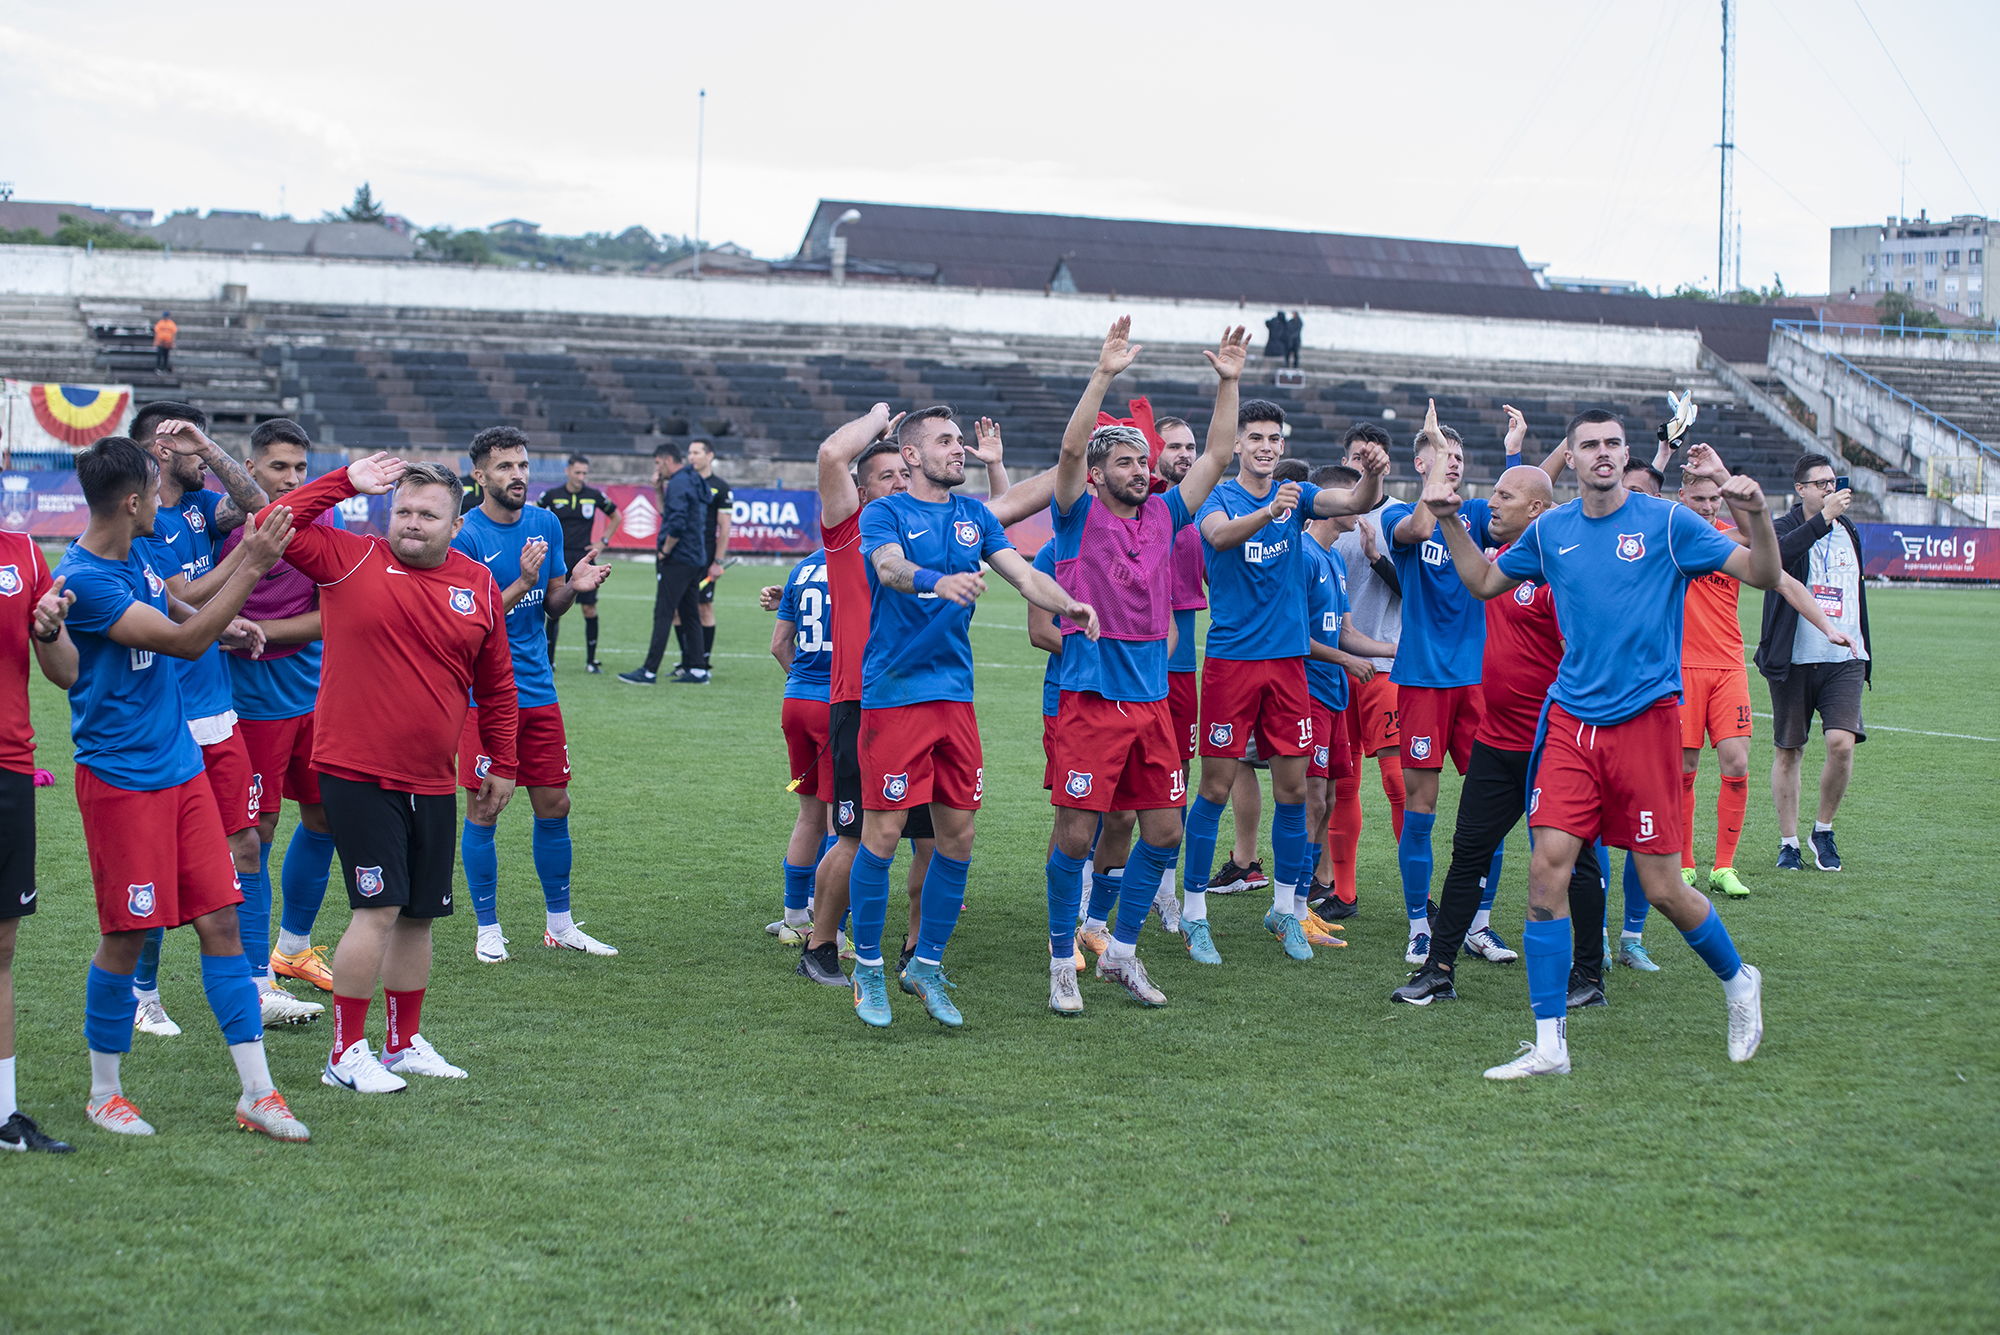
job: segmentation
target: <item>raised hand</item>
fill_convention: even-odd
[[[1365,474],[1379,477],[1388,474],[1391,464],[1388,453],[1379,444],[1365,440],[1356,442],[1349,447],[1348,457]]]
[[[1840,490],[1829,493],[1822,507],[1822,513],[1830,524],[1838,522],[1852,503],[1853,495],[1851,490]]]
[[[594,564],[587,557],[569,572],[568,586],[576,592],[587,593],[596,590],[604,583],[611,571],[611,566]]]
[[[372,495],[387,494],[408,468],[407,462],[384,451],[379,451],[349,465],[347,470],[349,481],[359,493]]]
[[[1225,329],[1217,351],[1213,352],[1203,349],[1203,355],[1222,380],[1240,379],[1250,349],[1250,339],[1244,327]]]
[[[973,443],[968,446],[968,451],[981,462],[989,466],[1001,463],[1003,458],[1003,445],[1000,427],[989,418],[980,417],[974,425],[975,434]]]
[[[783,590],[782,586],[762,586],[758,594],[758,602],[761,609],[768,612],[774,612],[779,608],[782,598]]]
[[[1300,497],[1300,488],[1296,482],[1286,481],[1278,485],[1269,504],[1269,509],[1273,522],[1281,522],[1297,507]]]
[[[962,606],[969,606],[986,591],[986,583],[976,571],[944,575],[938,580],[933,590],[937,596]]]
[[[523,544],[520,554],[520,580],[526,587],[531,588],[538,582],[540,571],[549,549],[547,541],[540,538],[532,538]]]
[[[218,638],[218,642],[224,649],[246,652],[253,658],[261,656],[266,643],[265,632],[260,624],[238,616],[231,621]]]
[[[1520,454],[1527,435],[1527,426],[1524,415],[1517,409],[1510,405],[1503,405],[1503,411],[1507,414],[1508,420],[1504,443],[1505,452],[1510,455]]]
[[[1705,442],[1691,447],[1687,458],[1683,465],[1683,473],[1711,479],[1726,489],[1731,475],[1713,448]]]
[[[170,419],[160,422],[155,428],[155,437],[166,437],[170,448],[176,453],[191,455],[203,454],[218,448],[194,423],[179,419]]]
[[[1425,507],[1439,520],[1454,520],[1462,504],[1456,487],[1445,475],[1445,469],[1435,468],[1427,475],[1420,502]]]
[[[245,562],[260,574],[267,572],[278,562],[293,538],[292,510],[286,506],[281,505],[271,508],[260,527],[254,514],[245,521],[243,545]]]
[[[875,439],[889,439],[894,437],[900,424],[906,417],[908,413],[896,413],[892,416],[887,416],[884,424],[876,435]],[[888,405],[877,403],[875,412],[871,412],[871,420],[878,412],[884,415],[888,414]]]
[[[53,641],[62,627],[69,607],[75,602],[76,594],[65,591],[66,576],[58,575],[54,579],[49,590],[36,602],[31,615],[33,633],[45,642]]]
[[[1097,372],[1113,378],[1124,371],[1134,362],[1143,345],[1129,343],[1131,320],[1129,316],[1120,316],[1113,322],[1101,348],[1097,366]]]
[[[1434,399],[1429,399],[1423,427],[1419,434],[1419,440],[1427,438],[1437,444],[1442,444],[1444,439],[1440,430]]]
[[[1721,489],[1723,498],[1733,511],[1746,514],[1760,512],[1766,509],[1766,500],[1761,488],[1754,478],[1746,476],[1729,476],[1722,482]],[[1706,446],[1695,446],[1696,450],[1706,449]]]
[[[1380,558],[1380,553],[1374,528],[1365,518],[1357,522],[1357,529],[1366,559],[1371,563]]]

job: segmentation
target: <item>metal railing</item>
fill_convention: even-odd
[[[1950,328],[1934,328],[1903,325],[1873,325],[1838,323],[1820,320],[1774,320],[1772,326],[1802,333],[1808,330],[1842,336],[1852,334],[1864,337],[1934,339],[1966,341],[2000,341],[2000,326],[1990,329],[1956,327]]]

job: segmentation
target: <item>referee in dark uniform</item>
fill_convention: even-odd
[[[716,631],[713,602],[716,585],[723,573],[728,549],[733,511],[733,498],[729,485],[713,472],[715,455],[710,442],[698,439],[690,442],[687,454],[688,467],[697,474],[706,490],[706,551],[709,564],[705,577],[698,585],[698,616],[701,638],[693,654],[689,652],[691,630],[683,620],[677,628],[684,661],[699,660],[702,671],[709,671]]]
[[[617,506],[601,491],[588,485],[589,461],[584,455],[572,454],[567,461],[565,482],[542,493],[538,504],[554,513],[562,526],[564,567],[574,570],[585,557],[608,545],[619,528],[620,514]],[[596,590],[577,594],[575,600],[583,613],[586,642],[586,671],[595,674],[603,672],[596,658],[599,635]],[[546,624],[550,658],[552,664],[559,633],[560,618],[549,617]],[[593,543],[593,532],[597,516],[602,515],[609,521],[602,538]]]

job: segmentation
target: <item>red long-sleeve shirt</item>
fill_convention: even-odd
[[[481,750],[492,757],[492,775],[510,779],[516,774],[517,721],[511,652],[499,591],[486,567],[453,549],[439,567],[418,570],[398,563],[387,541],[312,523],[315,517],[356,492],[342,468],[300,488],[279,501],[292,509],[295,535],[284,559],[320,586],[324,655],[315,718],[314,767],[322,772],[396,791],[440,796],[457,791],[456,752],[471,694],[492,706],[479,711]]]

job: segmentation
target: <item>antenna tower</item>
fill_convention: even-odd
[[[1734,102],[1734,77],[1736,58],[1736,8],[1731,0],[1721,0],[1722,21],[1722,103],[1720,148],[1721,152],[1717,280],[1717,294],[1723,295],[1731,268],[1731,217],[1733,204]]]

